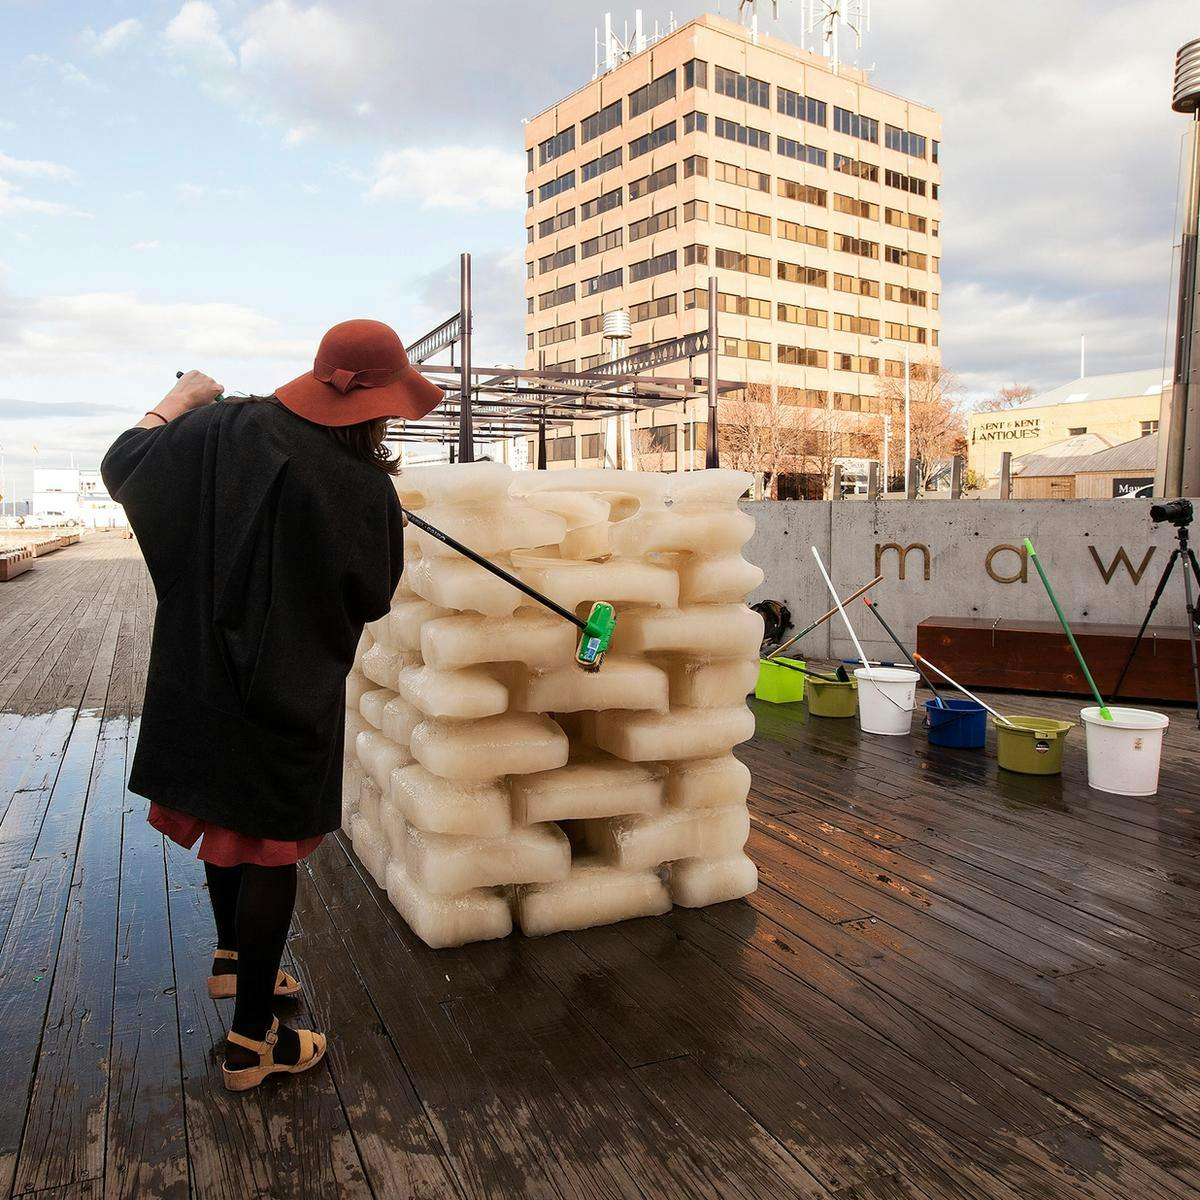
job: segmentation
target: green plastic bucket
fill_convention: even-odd
[[[1007,718],[1011,726],[996,718],[992,722],[997,734],[997,760],[1000,767],[1018,773],[1034,775],[1053,775],[1061,773],[1064,742],[1074,723],[1044,717],[1014,715]]]
[[[804,661],[780,656],[772,660],[760,659],[758,676],[755,689],[755,695],[757,699],[776,704],[793,703],[803,700],[804,694],[805,675],[799,670],[778,664],[789,663],[799,667],[805,666]]]
[[[857,714],[858,682],[854,678],[847,682],[819,680],[809,677],[808,715],[829,718],[852,718]]]

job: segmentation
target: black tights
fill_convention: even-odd
[[[204,864],[217,931],[218,948],[237,951],[237,989],[232,1030],[253,1040],[261,1040],[272,1023],[274,988],[294,906],[298,875],[294,864],[269,868],[248,863],[230,868]]]

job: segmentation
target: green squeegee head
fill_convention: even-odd
[[[576,661],[585,671],[594,672],[599,670],[605,653],[609,646],[615,625],[615,612],[612,604],[605,602],[596,602],[590,612],[577,649]]]

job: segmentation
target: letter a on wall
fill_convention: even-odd
[[[990,578],[999,583],[1008,584],[1019,582],[1024,583],[1028,581],[1028,555],[1024,547],[1011,544],[1001,544],[991,548],[985,559],[985,569]],[[995,556],[1006,551],[1013,552],[1018,556],[1019,565],[1015,573],[1010,575],[1000,575],[992,564]]]

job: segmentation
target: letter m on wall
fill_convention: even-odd
[[[1156,546],[1151,546],[1146,552],[1139,566],[1135,569],[1123,546],[1119,548],[1110,565],[1106,569],[1094,545],[1089,544],[1088,548],[1091,556],[1102,576],[1106,585],[1110,583],[1118,567],[1123,563],[1135,585],[1139,583],[1149,564],[1156,550]]]
[[[883,574],[882,565],[884,554],[888,551],[894,551],[899,561],[898,572],[898,577],[902,582],[906,577],[906,563],[908,554],[913,551],[920,551],[923,557],[923,577],[927,582],[930,578],[931,566],[931,558],[928,546],[922,543],[912,543],[903,547],[894,542],[883,544],[875,544],[875,575]]]

